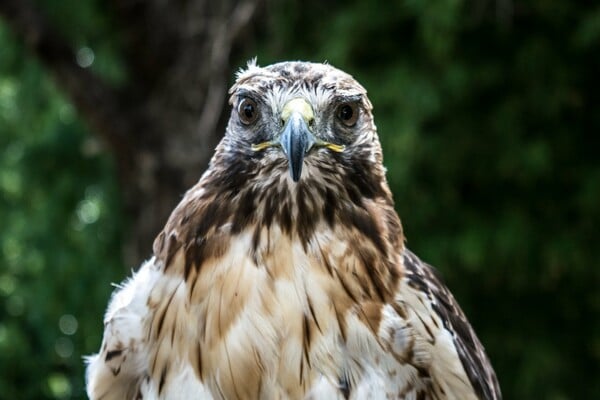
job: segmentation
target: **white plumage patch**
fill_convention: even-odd
[[[164,277],[156,264],[156,260],[153,258],[142,265],[139,271],[117,289],[112,297],[104,319],[104,337],[100,353],[87,358],[88,367],[86,376],[88,396],[92,399],[112,399],[133,398],[144,375],[148,365],[147,352],[144,346],[146,335],[145,324],[151,314],[147,304],[151,291],[159,280]]]
[[[342,340],[329,287],[338,283],[315,263],[317,259],[283,235],[278,227],[273,227],[263,249],[272,256],[263,258],[263,264],[258,269],[246,254],[250,254],[251,238],[247,232],[233,239],[229,251],[220,258],[218,264],[199,277],[205,297],[193,309],[186,302],[190,288],[178,278],[164,274],[162,266],[152,258],[114,293],[105,318],[105,334],[101,353],[89,358],[87,387],[90,398],[117,399],[140,395],[145,399],[192,399],[231,398],[226,388],[247,386],[247,382],[235,380],[252,370],[260,374],[265,383],[256,397],[278,398],[290,395],[316,399],[342,398],[340,376],[352,387],[352,398],[386,398],[402,392],[406,398],[416,398],[417,391],[427,385],[415,385],[419,371],[409,362],[432,371],[431,379],[438,381],[447,398],[475,398],[448,332],[443,329],[434,330],[435,344],[431,342],[423,325],[433,314],[422,294],[407,287],[399,289],[396,301],[406,307],[409,316],[405,320],[389,305],[384,306],[377,336],[361,319],[357,308],[346,310],[346,339]],[[202,383],[193,367],[187,364],[185,353],[194,350],[182,343],[183,353],[167,353],[161,361],[170,365],[169,380],[159,395],[159,382],[151,379],[150,366],[153,348],[157,346],[147,334],[165,298],[174,298],[167,313],[189,315],[180,330],[189,330],[190,337],[200,338],[203,325],[206,332],[202,342],[211,371]],[[227,313],[235,297],[243,293],[247,297],[242,309],[225,334],[221,330],[219,313]],[[318,248],[331,246],[333,256],[343,256],[345,251],[334,232],[326,230],[317,235]],[[314,331],[309,353],[303,354],[303,317],[312,314],[320,327]],[[276,271],[280,259],[293,261],[293,268]],[[234,292],[215,285],[233,284]],[[301,388],[303,378],[306,389],[293,391],[293,387]],[[241,392],[238,397],[244,398],[252,394]],[[305,362],[303,376],[298,373]],[[272,274],[280,274],[272,282]],[[190,310],[174,310],[186,306]],[[197,319],[200,315],[206,322]]]

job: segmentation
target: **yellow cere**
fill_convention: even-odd
[[[281,118],[286,123],[292,113],[297,112],[301,115],[305,122],[308,124],[314,119],[314,113],[312,108],[310,104],[303,98],[294,98],[285,104],[281,114]]]

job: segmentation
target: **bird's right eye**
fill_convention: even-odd
[[[240,121],[245,125],[249,125],[255,122],[258,118],[259,114],[257,105],[255,101],[249,98],[245,98],[240,101],[237,109]]]

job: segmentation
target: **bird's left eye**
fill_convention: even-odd
[[[255,122],[258,118],[259,114],[257,105],[255,101],[249,98],[244,98],[239,104],[237,109],[240,120],[244,125],[249,125]]]
[[[359,115],[359,108],[357,103],[354,102],[350,103],[344,103],[339,106],[336,113],[338,119],[346,126],[351,127],[355,125],[358,119]]]

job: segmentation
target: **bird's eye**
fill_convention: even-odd
[[[338,107],[337,112],[337,117],[345,126],[351,127],[355,125],[358,119],[359,115],[359,108],[357,103],[343,103]]]
[[[255,101],[249,98],[245,98],[238,104],[238,114],[241,122],[245,125],[249,125],[255,122],[258,118],[259,114],[257,105]]]

